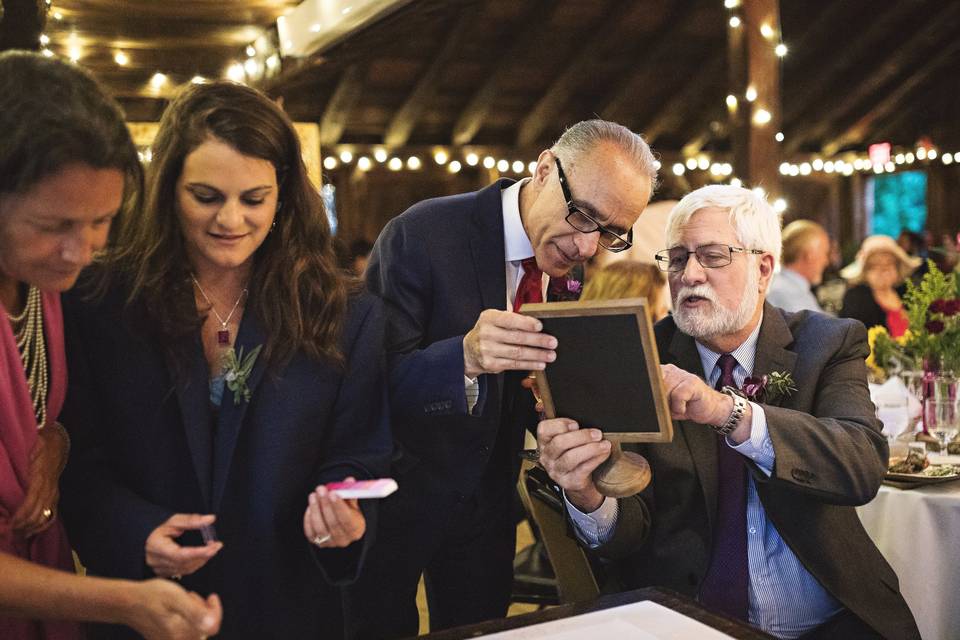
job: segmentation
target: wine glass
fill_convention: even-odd
[[[929,433],[935,436],[940,444],[940,456],[946,456],[948,444],[960,432],[960,414],[956,397],[952,400],[928,398],[924,405],[924,421]]]

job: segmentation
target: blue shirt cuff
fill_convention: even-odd
[[[772,473],[775,460],[775,455],[772,443],[770,438],[764,410],[758,403],[750,402],[752,412],[750,437],[742,443],[738,445],[734,443],[727,437],[726,443],[739,453],[754,461],[763,472],[769,477]]]
[[[606,497],[598,509],[588,514],[581,511],[568,501],[564,492],[564,500],[578,538],[591,548],[596,548],[609,541],[613,534],[618,518],[619,509],[617,499]]]

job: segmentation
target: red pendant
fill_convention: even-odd
[[[217,332],[217,339],[219,345],[229,345],[230,335],[229,330],[221,330]]]

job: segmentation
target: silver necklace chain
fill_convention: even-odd
[[[235,312],[243,299],[248,294],[248,289],[244,288],[225,319],[219,314],[214,304],[208,295],[207,295],[195,276],[191,275],[192,280],[204,299],[210,307],[216,318],[220,322],[222,330],[227,330],[229,322]]]

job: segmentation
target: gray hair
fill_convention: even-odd
[[[579,122],[566,129],[549,150],[556,155],[573,160],[583,154],[590,152],[598,145],[605,142],[615,145],[633,159],[643,175],[649,176],[652,194],[658,184],[657,173],[657,162],[649,146],[642,136],[617,123],[600,119],[593,119]]]
[[[681,229],[697,211],[707,208],[718,208],[728,211],[731,225],[734,229],[739,242],[746,248],[762,250],[771,254],[775,262],[775,266],[779,264],[782,250],[781,227],[781,219],[765,198],[748,189],[729,185],[709,185],[693,191],[685,196],[674,207],[667,218],[666,235],[668,246],[675,246],[679,241]]]

